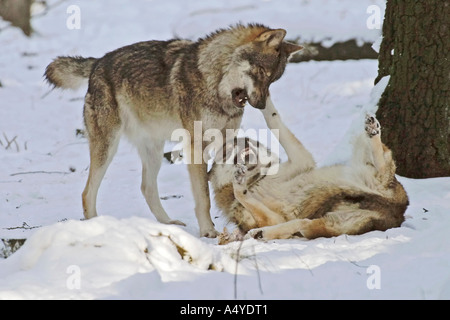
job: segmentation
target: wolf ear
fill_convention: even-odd
[[[258,36],[255,40],[255,41],[260,42],[265,42],[267,46],[275,48],[280,46],[284,39],[286,35],[286,30],[282,29],[276,29],[274,30],[269,30],[264,32]]]
[[[293,54],[303,49],[304,47],[299,45],[287,42],[283,42],[283,47],[282,47],[285,52],[286,52],[288,57],[289,57]]]

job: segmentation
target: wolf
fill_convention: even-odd
[[[244,143],[229,142],[224,147],[224,151],[216,156],[227,159],[214,164],[209,173],[215,195],[217,206],[238,228],[230,235],[226,230],[219,237],[219,244],[250,238],[267,240],[274,239],[283,239],[299,236],[309,239],[338,236],[343,234],[358,235],[374,230],[386,230],[390,228],[399,227],[404,220],[404,214],[409,204],[407,193],[395,175],[396,166],[391,151],[381,142],[381,127],[377,119],[372,115],[367,115],[364,124],[365,130],[355,139],[352,157],[348,164],[337,165],[317,168],[312,155],[287,127],[283,123],[269,96],[263,114],[269,128],[279,130],[279,142],[286,152],[288,160],[283,163],[264,146],[253,140],[244,138]],[[276,175],[263,175],[269,166],[279,166]],[[272,161],[259,161],[260,154],[268,154]]]
[[[45,76],[48,82],[57,88],[76,89],[88,80],[88,86],[84,106],[84,120],[89,143],[90,161],[89,176],[81,198],[86,220],[97,216],[96,203],[98,189],[108,167],[118,147],[120,138],[123,134],[136,147],[142,161],[142,179],[141,190],[151,211],[160,223],[184,225],[181,221],[171,219],[162,206],[158,192],[157,177],[162,162],[164,145],[175,129],[184,128],[193,136],[194,122],[201,121],[203,130],[213,128],[223,131],[239,128],[246,103],[258,109],[264,109],[270,84],[279,79],[284,72],[289,57],[303,47],[284,41],[287,32],[283,29],[272,29],[261,24],[239,24],[215,32],[196,41],[178,39],[140,42],[114,50],[99,58],[89,58],[64,56],[58,57],[46,67]],[[199,164],[189,160],[188,169],[195,202],[195,210],[201,236],[214,237],[218,234],[211,219],[207,165],[204,161]]]

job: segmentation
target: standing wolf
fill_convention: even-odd
[[[280,164],[277,158],[271,154],[272,161],[260,161],[260,156],[270,154],[264,146],[247,138],[244,143],[226,143],[224,152],[218,155],[226,158],[216,162],[209,173],[218,207],[239,227],[231,236],[225,232],[220,237],[221,244],[242,239],[242,234],[259,239],[281,239],[299,236],[307,238],[330,237],[345,234],[360,234],[374,230],[385,230],[395,227],[399,227],[404,220],[404,214],[409,202],[406,192],[395,176],[395,166],[391,151],[382,143],[380,123],[372,116],[367,116],[364,124],[365,130],[355,141],[353,156],[349,165],[339,165],[317,168],[311,154],[282,122],[269,97],[263,113],[269,129],[279,129],[279,140],[286,152],[289,161]],[[272,165],[278,166],[278,172],[274,175],[261,175]]]
[[[56,87],[71,89],[76,89],[88,79],[89,84],[84,107],[84,119],[89,141],[90,155],[90,167],[88,180],[82,195],[84,215],[87,219],[97,216],[96,201],[98,189],[107,169],[117,149],[122,133],[136,146],[142,162],[142,192],[151,210],[160,223],[185,225],[181,221],[171,220],[161,205],[157,184],[157,177],[162,161],[164,144],[175,129],[184,128],[194,137],[194,121],[201,121],[203,131],[212,128],[221,130],[225,137],[225,130],[239,128],[243,114],[243,109],[247,101],[255,108],[264,109],[270,84],[281,77],[291,54],[302,48],[284,41],[286,31],[282,29],[272,29],[258,24],[234,26],[228,29],[220,30],[203,39],[193,42],[185,40],[155,41],[141,42],[120,48],[107,54],[103,58],[57,57],[47,68],[45,74],[47,80]],[[196,164],[192,160],[188,167],[195,203],[195,211],[202,236],[213,237],[218,236],[210,216],[210,203],[206,163]]]

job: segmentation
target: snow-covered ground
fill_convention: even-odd
[[[288,38],[328,43],[355,38],[361,41],[377,41],[381,30],[367,28],[368,6],[377,5],[383,13],[384,1],[292,0],[197,1],[171,0],[99,1],[46,1],[52,7],[46,14],[38,12],[32,23],[36,32],[30,40],[13,27],[0,31],[0,142],[15,139],[8,151],[0,145],[0,239],[27,239],[25,245],[8,259],[0,260],[0,299],[234,299],[347,299],[450,299],[450,178],[418,180],[400,178],[411,199],[402,228],[362,235],[310,240],[297,239],[260,242],[253,240],[221,246],[213,239],[200,238],[185,165],[163,165],[159,178],[163,204],[171,217],[185,222],[187,227],[167,226],[156,223],[140,192],[140,161],[133,147],[124,139],[99,191],[98,208],[101,217],[88,221],[82,221],[81,195],[87,176],[89,162],[87,140],[76,135],[76,130],[83,128],[82,109],[84,89],[77,92],[50,91],[42,77],[46,65],[57,55],[99,56],[120,46],[142,40],[178,37],[198,38],[216,29],[238,22],[258,22],[288,30]],[[348,141],[366,110],[375,111],[375,102],[386,82],[374,89],[373,80],[377,74],[377,60],[313,62],[289,65],[284,76],[272,86],[273,100],[287,124],[314,155],[319,164],[338,162],[348,156]],[[258,110],[247,107],[242,129],[266,127]],[[66,12],[70,5],[77,5],[81,13],[80,28],[70,29],[66,25],[74,11]],[[234,228],[221,217],[214,204],[211,213],[217,229]],[[0,20],[0,30],[8,24]]]

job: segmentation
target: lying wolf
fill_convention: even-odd
[[[215,193],[215,198],[217,205],[229,219],[237,224],[237,231],[230,235],[226,232],[221,235],[219,244],[241,239],[243,235],[259,239],[282,239],[298,236],[310,239],[321,237],[331,237],[343,234],[356,235],[375,230],[384,230],[400,226],[404,219],[404,213],[409,203],[406,192],[395,176],[396,167],[391,152],[382,142],[380,124],[374,116],[367,116],[365,120],[365,132],[358,136],[355,142],[353,154],[350,164],[316,168],[314,159],[302,144],[282,122],[269,97],[263,114],[270,129],[279,129],[279,141],[287,153],[288,161],[280,164],[278,159],[274,159],[266,166],[259,158],[261,154],[268,154],[267,148],[256,142],[246,138],[243,146],[233,143],[225,145],[225,151],[219,155],[224,156],[226,161],[214,164],[210,172],[210,177]],[[262,175],[268,166],[279,164],[278,173],[274,175]]]
[[[201,122],[203,130],[214,129],[221,130],[224,137],[226,129],[239,129],[247,100],[254,108],[264,109],[270,84],[281,78],[290,56],[303,47],[283,41],[287,32],[282,29],[271,29],[258,23],[219,30],[206,37],[195,42],[186,40],[150,41],[137,43],[114,50],[101,58],[59,57],[48,66],[45,73],[46,79],[56,87],[74,90],[89,79],[89,84],[84,106],[84,119],[88,136],[90,152],[90,168],[87,183],[82,195],[84,214],[86,219],[97,216],[96,203],[98,189],[108,167],[118,147],[120,137],[124,135],[136,146],[142,162],[142,192],[151,210],[159,222],[184,225],[181,221],[171,219],[162,206],[158,192],[157,177],[163,157],[165,141],[170,140],[173,131],[182,128],[194,136],[195,122]],[[195,163],[195,142],[192,138],[188,169],[195,201],[195,212],[199,224],[201,236],[213,237],[218,236],[210,215],[210,204],[206,162]],[[202,152],[206,146],[202,145],[198,152]]]

